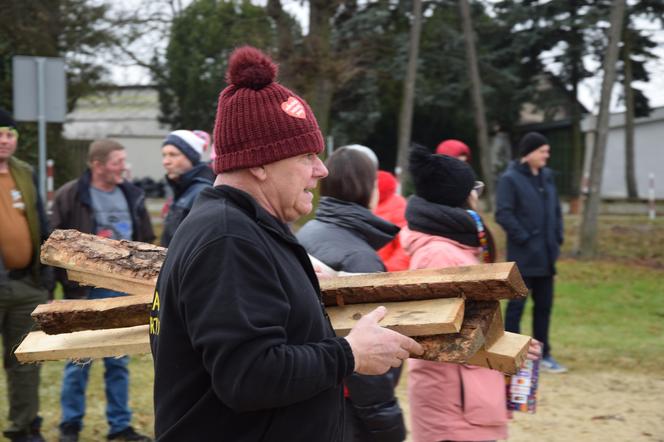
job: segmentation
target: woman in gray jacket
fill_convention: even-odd
[[[371,211],[371,205],[377,203],[376,178],[377,169],[368,157],[359,151],[342,147],[336,150],[325,163],[330,175],[321,182],[321,198],[315,219],[306,223],[297,234],[297,238],[310,254],[335,270],[356,273],[386,271],[376,251],[392,240],[399,231],[398,227],[374,215]],[[365,376],[354,374],[346,379],[346,406],[345,441],[365,441],[398,442],[405,440],[405,429],[402,412],[394,393],[401,369],[392,369],[383,376]]]

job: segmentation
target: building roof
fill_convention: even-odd
[[[635,118],[635,124],[644,124],[664,121],[664,107],[660,107],[656,108],[653,108],[649,116]],[[597,115],[588,115],[581,121],[581,128],[583,132],[588,132],[596,130],[597,122]],[[618,113],[611,113],[609,119],[609,128],[620,128],[625,126],[625,112]]]

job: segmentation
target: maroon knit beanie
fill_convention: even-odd
[[[244,46],[234,50],[230,57],[226,80],[229,85],[219,95],[214,132],[215,153],[214,168],[216,173],[263,165],[287,158],[307,153],[320,153],[324,147],[323,138],[312,110],[304,100],[285,87],[275,82],[278,67],[268,56],[254,47]]]

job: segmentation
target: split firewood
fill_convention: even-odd
[[[500,371],[507,374],[515,374],[525,359],[530,341],[528,336],[505,332],[493,340],[490,345],[486,346],[492,329],[496,323],[496,317],[491,315],[497,312],[500,318],[500,309],[496,308],[498,303],[484,302],[469,303],[465,314],[466,318],[459,333],[430,336],[414,337],[425,347],[425,353],[418,358],[431,361],[477,365]],[[16,350],[15,354],[18,360],[23,363],[69,359],[97,358],[150,353],[148,324],[133,327],[99,330],[88,330],[49,336],[41,331],[31,332]]]
[[[495,311],[499,309],[499,303],[495,301],[467,301],[465,307],[464,318],[461,330],[457,333],[453,334],[413,337],[424,347],[424,354],[416,358],[432,361],[443,362],[464,362],[471,358],[484,344],[486,340],[486,335],[490,327],[490,322]]]
[[[524,297],[527,291],[514,262],[477,266],[344,276],[321,281],[321,289],[333,325],[339,336],[345,335],[362,315],[375,308],[374,301],[389,308],[382,325],[412,336],[425,347],[424,360],[476,364],[513,373],[523,359],[530,337],[504,333],[498,299]],[[149,352],[148,326],[149,312],[156,280],[165,255],[165,248],[128,241],[114,241],[72,231],[56,231],[43,247],[43,263],[66,268],[70,279],[84,284],[111,289],[135,295],[101,300],[58,301],[38,307],[33,314],[44,331],[32,332],[16,351],[17,358],[23,362],[69,358],[99,357]]]
[[[166,249],[162,247],[140,242],[109,239],[72,230],[55,230],[41,247],[41,263],[62,268],[67,270],[69,279],[88,286],[102,287],[134,295],[143,295],[152,296],[158,275],[166,255]]]
[[[82,300],[73,305],[67,300],[39,306],[32,314],[44,332],[52,334],[82,330],[132,326],[146,323],[156,280],[167,249],[138,242],[110,240],[72,230],[55,230],[42,249],[42,263],[67,269],[69,279],[83,284],[106,288],[135,295],[111,308],[107,306],[108,300]],[[326,279],[321,281],[321,289],[326,306],[353,304],[382,303],[458,297],[473,300],[516,298],[526,296],[527,290],[514,263],[500,263],[455,268],[415,270],[404,272],[365,274]],[[145,312],[145,323],[140,318],[141,310]],[[77,316],[73,311],[81,311]]]
[[[42,331],[51,335],[87,330],[109,329],[145,325],[149,320],[149,316],[152,300],[152,295],[136,295],[132,296],[124,296],[95,300],[57,300],[47,304],[41,304],[37,306],[31,315],[39,325]],[[98,285],[100,287],[111,288],[105,285]]]

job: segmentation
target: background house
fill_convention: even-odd
[[[650,116],[635,119],[635,140],[634,144],[635,158],[635,174],[639,198],[648,198],[648,177],[651,172],[655,175],[655,198],[664,198],[664,107],[654,108]],[[604,199],[621,199],[627,197],[625,173],[625,113],[616,113],[610,115],[609,132],[606,150],[606,155],[602,179],[601,194]],[[584,176],[589,176],[596,131],[597,117],[588,115],[582,122],[582,129],[584,133],[587,147],[584,160]]]

